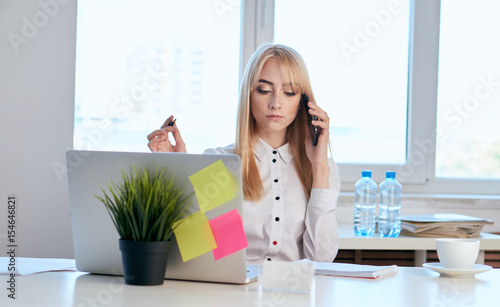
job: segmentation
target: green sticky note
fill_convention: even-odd
[[[190,180],[194,188],[195,194],[202,212],[206,212],[213,209],[235,197],[235,180],[232,175],[227,169],[221,159],[218,161],[208,166],[189,177]]]
[[[183,261],[185,262],[211,251],[217,247],[210,225],[205,214],[200,211],[176,222],[173,226],[175,235]]]

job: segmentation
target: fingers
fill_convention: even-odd
[[[159,150],[162,148],[167,148],[171,146],[169,139],[168,141],[168,136],[165,134],[161,134],[163,135],[160,135],[151,139],[147,144],[151,151],[153,152],[162,151],[166,151],[164,150]]]
[[[176,123],[175,122],[173,115],[171,115],[171,116],[167,118],[165,122],[162,124],[161,129],[166,128],[164,127],[172,126],[171,122],[172,122]]]
[[[168,127],[173,130],[172,133],[173,136],[177,146],[181,148],[185,148],[185,144],[178,129],[177,128],[177,127],[174,123],[174,127]]]
[[[160,129],[154,131],[147,136],[148,141],[148,146],[151,151],[155,152],[159,151],[166,152],[186,152],[186,147],[181,135],[175,123],[176,121],[173,116],[170,116],[163,124]],[[169,133],[172,133],[175,141],[175,145],[172,144],[169,138]]]
[[[311,102],[309,102],[309,114],[316,116],[316,119],[312,121],[313,125],[323,128],[328,130],[329,126],[329,118],[326,112],[324,111],[315,104]]]
[[[167,132],[163,130],[156,130],[154,131],[147,136],[148,141],[150,141],[157,137],[161,136],[166,135]]]
[[[160,129],[168,133],[172,133],[173,136],[176,144],[175,146],[182,149],[185,148],[185,144],[178,129],[176,124],[176,120],[172,114],[163,124]]]

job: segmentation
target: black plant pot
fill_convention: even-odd
[[[163,285],[167,262],[167,254],[171,241],[144,242],[124,240],[120,239],[119,242],[119,246],[122,253],[122,258],[124,273],[125,284],[132,285]]]

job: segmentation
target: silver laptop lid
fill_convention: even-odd
[[[119,236],[105,207],[94,195],[102,195],[101,188],[106,188],[110,181],[121,182],[121,169],[128,172],[132,163],[139,167],[146,167],[154,171],[157,166],[166,168],[167,175],[174,175],[176,184],[188,195],[194,191],[189,176],[220,160],[235,179],[237,188],[235,197],[215,209],[205,212],[208,221],[236,208],[243,219],[241,180],[241,162],[239,157],[235,155],[223,155],[209,154],[203,155],[172,153],[142,153],[89,151],[69,150],[67,156],[68,178],[76,264],[78,270],[98,274],[123,275],[121,255],[118,244]],[[166,278],[175,279],[235,283],[243,283],[247,281],[247,273],[245,248],[216,261],[211,251],[189,261],[183,262],[175,238],[168,258]],[[199,212],[198,200],[194,197],[190,212]]]

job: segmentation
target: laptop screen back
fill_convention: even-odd
[[[132,164],[139,168],[145,167],[154,172],[157,166],[161,168],[166,167],[167,176],[174,176],[175,184],[183,190],[185,195],[193,193],[194,189],[189,177],[194,174],[220,160],[234,179],[235,196],[226,202],[204,213],[209,221],[235,209],[243,219],[241,180],[241,162],[239,157],[235,155],[224,155],[208,154],[202,155],[171,153],[144,153],[88,151],[70,150],[67,154],[68,177],[75,255],[77,270],[99,274],[123,275],[122,261],[118,243],[119,236],[105,207],[94,195],[102,195],[102,188],[106,189],[111,180],[116,183],[121,181],[121,169],[128,173]],[[246,259],[245,248],[215,261],[212,251],[188,261],[183,261],[175,237],[168,255],[166,278],[173,279],[236,283],[244,283],[247,277]],[[193,196],[193,203],[189,210],[192,214],[201,210],[197,198]]]

